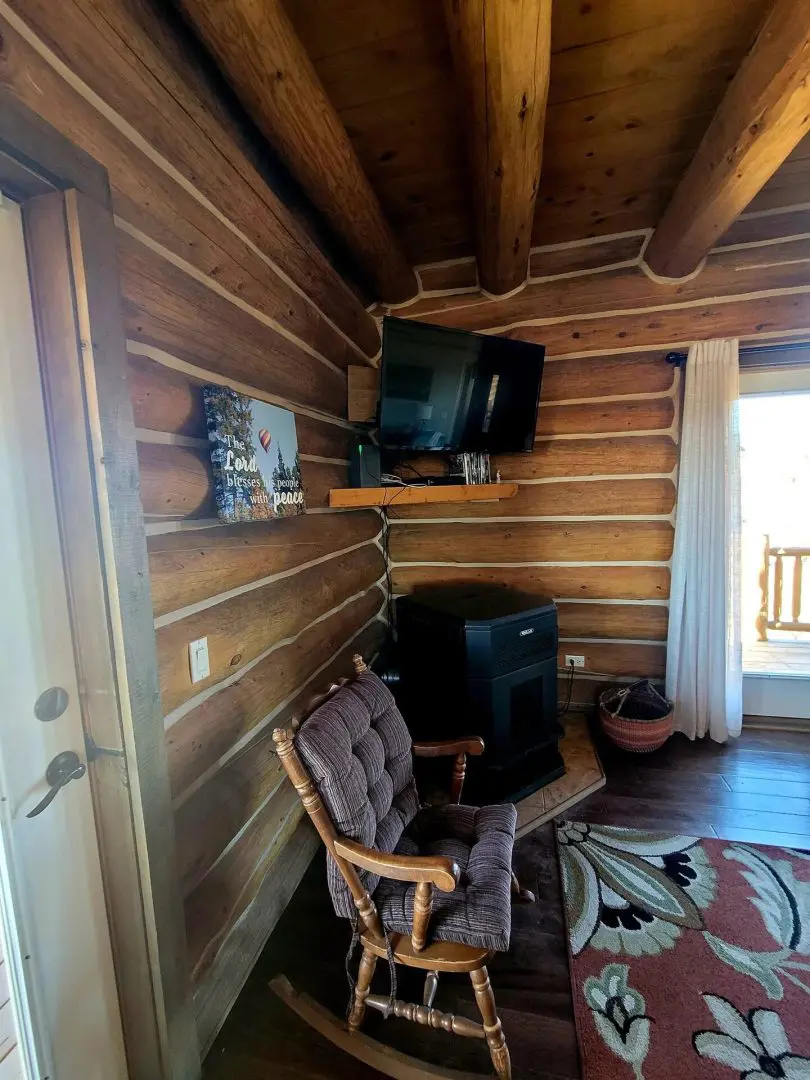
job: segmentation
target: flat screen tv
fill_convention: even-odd
[[[380,408],[380,445],[383,450],[420,453],[436,451],[497,453],[531,451],[533,446],[545,351],[543,346],[500,337],[450,329],[388,316],[384,319]]]

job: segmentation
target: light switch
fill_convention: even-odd
[[[210,676],[210,670],[207,637],[190,642],[189,647],[190,673],[192,683],[196,683],[205,679]]]

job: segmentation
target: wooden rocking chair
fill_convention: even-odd
[[[514,896],[533,901],[533,894],[521,889],[511,867],[516,815],[513,805],[478,808],[459,806],[468,755],[481,755],[485,744],[477,737],[413,744],[389,689],[372,673],[359,655],[354,657],[356,677],[331,686],[288,730],[276,729],[272,735],[281,761],[328,850],[328,882],[336,913],[357,922],[362,953],[348,1024],[349,1034],[358,1033],[367,1007],[462,1036],[486,1040],[497,1077],[511,1078],[510,1058],[485,963],[494,952],[507,950],[511,925],[510,900]],[[451,806],[419,809],[410,753],[424,757],[453,756]],[[369,993],[377,959],[387,957],[389,943],[394,963],[427,971],[421,1005]],[[469,973],[483,1024],[432,1008],[441,972]]]

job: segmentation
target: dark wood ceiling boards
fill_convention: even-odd
[[[566,0],[553,6],[551,78],[542,171],[532,243],[549,244],[656,225],[769,8],[766,0]],[[464,157],[462,105],[454,76],[441,2],[428,0],[287,0],[289,13],[407,255],[417,264],[470,255],[474,249],[471,185]]]
[[[534,244],[547,244],[653,226],[658,221],[768,9],[768,1],[688,0],[676,4],[654,0],[588,0],[554,6],[551,80],[544,160],[534,233]]]
[[[347,256],[339,268],[360,284],[365,302],[409,303],[423,277],[410,268],[454,269],[459,260],[478,261],[477,282],[488,295],[505,295],[523,286],[530,247],[546,249],[594,238],[653,232],[666,217],[667,227],[649,247],[651,269],[664,278],[688,274],[742,209],[763,210],[804,202],[810,170],[810,143],[797,143],[804,131],[805,26],[810,23],[809,0],[384,0],[173,0],[299,187],[313,216],[333,240],[332,257]],[[682,210],[698,201],[687,239],[681,236]]]
[[[344,125],[407,255],[417,264],[471,254],[473,249],[471,193],[467,175],[463,127],[441,0],[288,0],[288,12]]]

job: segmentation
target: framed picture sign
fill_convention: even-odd
[[[203,391],[214,478],[218,517],[229,522],[268,520],[302,514],[305,508],[294,414],[290,411],[221,386],[209,385]]]

